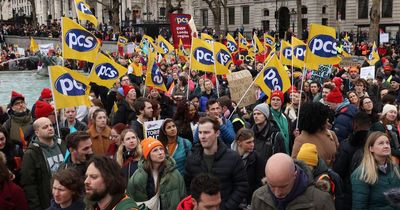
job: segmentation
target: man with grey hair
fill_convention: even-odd
[[[267,210],[273,209],[284,210],[299,209],[297,208],[305,209],[334,210],[335,206],[331,195],[318,189],[312,184],[313,180],[311,173],[307,167],[308,166],[297,165],[289,155],[282,153],[277,153],[270,157],[266,165],[265,170],[266,177],[265,178],[267,183],[255,191],[252,198],[252,204],[251,209],[254,210],[262,209]]]

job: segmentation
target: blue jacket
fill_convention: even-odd
[[[175,161],[176,165],[176,167],[181,174],[183,176],[184,176],[184,172],[186,159],[192,147],[192,145],[190,141],[181,137],[178,136],[177,141],[177,147],[172,156],[172,157]]]
[[[229,120],[224,117],[222,117],[223,123],[224,121],[223,125],[220,126],[220,138],[229,148],[230,146],[230,145],[234,140],[236,135],[232,124],[230,120]],[[198,127],[197,127],[194,135],[194,139],[193,144],[195,144],[199,142]]]
[[[356,106],[353,105],[346,99],[343,103],[339,105],[335,112],[335,119],[333,124],[333,128],[332,128],[338,138],[339,142],[341,142],[349,137],[353,130],[352,129],[352,119],[355,114],[359,111]]]

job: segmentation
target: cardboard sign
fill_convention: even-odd
[[[54,47],[53,43],[48,43],[50,44],[39,44],[39,51],[44,54],[48,54],[48,53],[50,49],[54,49]]]
[[[360,78],[367,80],[370,79],[375,79],[375,66],[370,66],[366,67],[362,67],[360,71]]]
[[[389,42],[389,33],[380,33],[380,44],[387,43]]]
[[[231,100],[236,102],[237,103],[239,102],[243,95],[244,97],[242,101],[239,105],[240,108],[246,106],[250,105],[255,103],[257,99],[255,94],[256,88],[254,85],[250,88],[248,92],[245,94],[245,92],[251,84],[253,80],[251,73],[247,70],[243,70],[241,71],[232,73],[226,76],[229,84],[229,88],[231,97]]]
[[[170,15],[169,13],[170,21],[170,28],[172,35],[174,47],[176,50],[179,46],[178,47],[180,38],[181,39],[184,46],[187,48],[191,45],[191,29],[189,25],[189,20],[191,19],[191,15],[189,14],[175,14],[171,13]]]
[[[332,65],[319,65],[319,67],[317,71],[313,71],[312,74],[311,79],[312,81],[316,81],[322,84],[324,79],[329,77],[331,75],[332,69]]]
[[[144,122],[143,129],[144,127],[144,136],[145,138],[150,137],[154,137],[152,138],[158,139],[159,135],[159,131],[161,127],[164,120],[157,120],[155,121],[150,121]]]
[[[366,57],[362,56],[352,56],[350,57],[343,57],[339,65],[342,67],[359,66],[361,66],[364,62],[365,61],[364,58]]]

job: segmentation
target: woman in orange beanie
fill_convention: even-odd
[[[186,195],[185,184],[182,176],[176,168],[174,160],[166,156],[163,144],[159,141],[151,137],[149,137],[142,140],[141,144],[143,153],[143,159],[139,161],[138,168],[129,180],[127,191],[129,196],[138,202],[144,202],[150,209],[156,209],[175,210],[178,204]],[[152,206],[148,206],[150,202]]]

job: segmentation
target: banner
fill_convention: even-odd
[[[238,33],[238,44],[240,49],[243,49],[248,50],[248,43],[245,37],[242,37],[244,36],[240,33]]]
[[[198,38],[192,38],[192,51],[190,55],[191,56],[190,61],[191,61],[190,66],[193,70],[197,70],[209,72],[214,72],[214,60],[212,44]]]
[[[54,47],[53,43],[48,43],[50,44],[41,44],[39,45],[39,49],[40,53],[44,54],[48,54],[49,50],[54,49]]]
[[[89,99],[89,94],[90,88],[88,79],[84,76],[80,74],[65,67],[59,66],[49,66],[49,77],[54,100],[56,109],[60,109],[64,108],[84,105],[90,107],[91,103]]]
[[[379,56],[378,52],[375,41],[373,44],[373,46],[371,52],[368,57],[368,63],[371,65],[375,65],[377,61],[378,62],[380,60],[380,56]]]
[[[240,104],[238,104],[240,108],[246,106],[256,103],[257,97],[256,99],[256,94],[252,94],[256,92],[256,88],[254,85],[250,88],[249,92],[245,95],[244,95],[248,87],[252,84],[253,80],[251,73],[247,70],[241,70],[243,71],[234,72],[229,75],[227,75],[227,80],[228,80],[231,99],[233,101],[239,102],[243,95],[244,97]]]
[[[230,73],[229,68],[230,64],[232,64],[232,58],[230,53],[225,45],[219,42],[214,42],[214,61],[216,61],[215,66],[216,70],[218,71],[217,74],[228,74]]]
[[[318,70],[316,71],[312,71],[311,80],[314,81],[319,82],[317,83],[323,84],[324,80],[324,79],[329,78],[332,72],[332,65],[319,65]]]
[[[99,53],[90,73],[89,77],[89,81],[96,83],[97,85],[104,86],[108,88],[111,88],[115,82],[117,80],[125,74],[127,73],[127,69],[121,65],[115,62],[114,60],[107,56],[101,53]]]
[[[292,47],[290,43],[284,40],[281,41],[280,56],[280,62],[284,65],[292,65]]]
[[[266,33],[264,33],[264,44],[269,47],[272,48],[275,46],[275,38],[270,35]]]
[[[330,27],[317,24],[310,24],[310,30],[308,38],[306,54],[305,58],[305,62],[314,65],[321,65],[319,64],[327,65],[331,64],[334,65],[339,63],[341,59],[338,55],[337,47],[336,32],[335,28]]]
[[[291,40],[292,46],[292,63],[294,67],[303,68],[305,63],[304,61],[305,57],[306,49],[306,44],[302,41],[294,36],[293,35]]]
[[[95,17],[90,9],[90,5],[86,4],[84,0],[74,0],[78,19],[81,20],[85,20],[91,22],[97,29],[98,23],[97,18]]]
[[[268,64],[264,66],[263,70],[259,73],[260,75],[256,78],[255,82],[260,88],[267,96],[270,96],[271,92],[277,90],[281,90],[284,94],[289,88],[291,86],[289,77],[283,66],[279,61],[276,55],[275,53]]]
[[[227,41],[226,44],[227,48],[230,52],[231,53],[235,52],[239,49],[238,48],[237,44],[234,38],[228,33],[226,37]]]
[[[156,62],[156,54],[151,52],[150,51],[148,58],[147,69],[145,83],[146,86],[153,87],[157,89],[161,90],[165,92],[167,91],[164,81],[158,66]]]
[[[94,63],[97,56],[98,51],[100,50],[101,46],[100,40],[99,40],[91,33],[75,22],[70,19],[66,17],[62,17],[62,41],[63,59],[75,59],[88,61]]]
[[[189,48],[191,44],[191,33],[192,31],[190,26],[189,25],[189,20],[191,19],[191,15],[187,14],[177,14],[171,13],[169,14],[170,22],[170,28],[172,35],[175,50],[177,47],[178,49],[179,39],[181,39],[186,48]]]
[[[152,137],[156,139],[158,139],[159,135],[159,132],[162,125],[164,121],[165,120],[157,120],[153,121],[145,121],[143,125],[145,138]]]
[[[210,35],[206,33],[201,33],[201,39],[208,42],[209,43],[210,43],[214,42],[214,38]]]
[[[39,47],[37,43],[33,38],[34,37],[31,37],[30,44],[30,51],[33,53],[37,53],[35,52],[39,51]]]
[[[174,48],[163,36],[159,35],[157,39],[157,43],[158,49],[157,48],[158,53],[165,55],[165,54],[169,54],[173,52]]]

